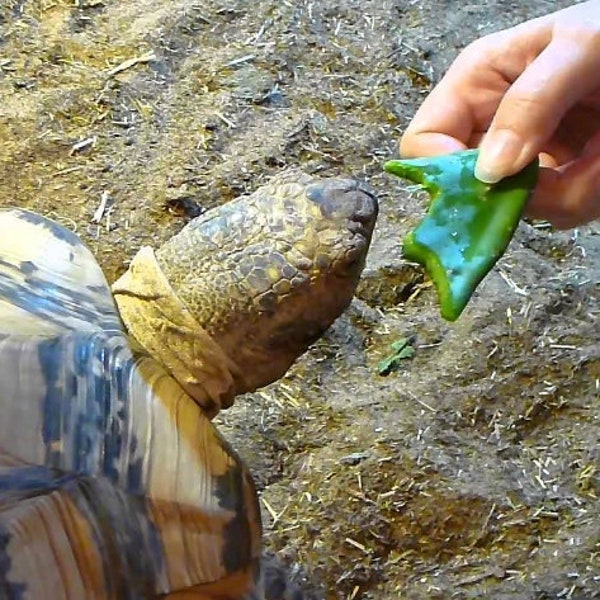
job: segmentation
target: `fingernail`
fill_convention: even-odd
[[[475,167],[475,177],[485,183],[496,183],[507,176],[513,174],[514,170],[514,166],[520,155],[523,148],[523,140],[513,132],[509,130],[501,130],[492,134],[486,135],[481,145],[479,157]]]

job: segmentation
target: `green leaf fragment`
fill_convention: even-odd
[[[431,200],[426,215],[416,228],[405,237],[403,249],[405,257],[422,265],[428,273],[437,289],[442,317],[454,322],[460,315],[480,282],[504,253],[515,231],[531,192],[536,185],[539,168],[537,159],[519,173],[494,184],[485,184],[474,177],[474,169],[479,150],[467,150],[450,154],[426,158],[388,161],[384,166],[385,171],[419,184],[429,193]]]
[[[378,374],[381,376],[387,376],[393,371],[399,368],[401,361],[412,358],[416,352],[412,345],[415,339],[413,336],[407,338],[402,338],[392,343],[391,348],[393,352],[381,361],[378,363]]]

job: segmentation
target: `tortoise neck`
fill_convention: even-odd
[[[162,271],[151,248],[147,246],[141,248],[132,261],[126,273],[113,284],[112,290],[121,318],[131,337],[151,356],[161,363],[183,388],[203,409],[208,416],[213,417],[223,408],[230,406],[239,389],[244,389],[240,370],[213,339],[197,322],[189,310],[177,296]]]

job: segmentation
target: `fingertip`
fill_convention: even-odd
[[[529,162],[523,160],[526,146],[523,139],[515,132],[509,129],[501,129],[499,130],[490,130],[483,139],[480,149],[480,153],[475,168],[475,177],[484,183],[493,184],[508,176],[515,174]]]
[[[428,132],[412,133],[409,129],[400,140],[399,148],[400,154],[403,158],[411,158],[427,156],[432,156],[451,153],[466,149],[466,145],[460,141],[448,135],[442,133]]]
[[[474,171],[475,178],[483,183],[490,184],[494,184],[498,182],[505,177],[504,175],[495,171],[493,165],[491,168],[486,164],[482,162],[480,154],[476,163]]]

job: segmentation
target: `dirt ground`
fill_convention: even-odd
[[[557,234],[542,223],[522,223],[510,248],[457,323],[449,326],[440,319],[434,292],[418,268],[402,260],[399,241],[423,213],[423,196],[382,172],[381,163],[395,156],[398,137],[431,85],[463,46],[478,36],[571,3],[559,1],[460,3],[449,0],[135,0],[3,0],[0,4],[0,205],[30,207],[75,229],[96,254],[111,282],[142,243],[158,246],[195,214],[252,189],[292,165],[323,176],[349,174],[368,181],[381,199],[381,214],[364,278],[356,301],[320,343],[299,361],[283,381],[239,401],[220,421],[222,429],[251,465],[261,491],[267,544],[322,599],[463,599],[532,600],[600,598],[599,397],[600,229],[597,225]],[[414,335],[415,356],[385,378],[376,368],[393,341]]]

